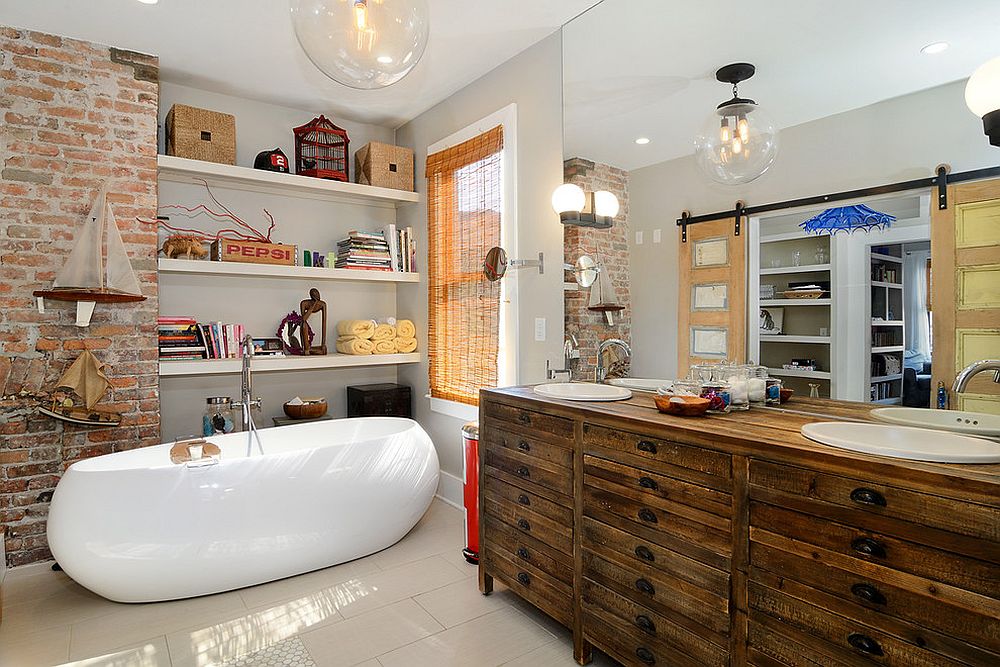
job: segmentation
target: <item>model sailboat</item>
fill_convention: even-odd
[[[54,418],[78,424],[93,426],[118,426],[122,417],[117,413],[95,407],[111,386],[103,370],[103,366],[90,351],[85,350],[63,374],[56,387],[69,389],[78,397],[83,400],[84,406],[77,406],[72,399],[68,398],[63,401],[53,399],[51,405],[40,407],[40,412]]]
[[[88,326],[96,303],[106,303],[140,301],[146,298],[141,293],[138,281],[129,261],[111,205],[107,198],[108,182],[102,187],[78,236],[67,261],[55,277],[52,289],[34,291],[40,312],[44,312],[44,298],[77,302],[77,326]]]

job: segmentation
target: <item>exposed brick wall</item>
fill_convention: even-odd
[[[592,378],[600,342],[608,338],[619,338],[631,344],[630,268],[628,238],[629,195],[628,190],[629,173],[625,170],[581,158],[572,158],[564,161],[564,181],[578,185],[586,191],[608,190],[617,196],[621,207],[611,229],[598,229],[568,225],[564,227],[564,259],[572,265],[581,254],[588,254],[600,263],[611,277],[619,304],[626,307],[613,315],[615,324],[611,327],[607,326],[603,313],[587,310],[591,290],[565,291],[565,329],[568,335],[572,332],[578,339],[581,356],[575,377]]]
[[[5,528],[8,564],[19,565],[50,557],[45,536],[45,521],[51,492],[68,464],[83,458],[157,443],[160,439],[156,333],[157,298],[156,229],[136,222],[134,217],[156,215],[157,58],[41,33],[0,26],[0,252],[0,528]],[[117,178],[111,196],[122,236],[147,300],[140,303],[97,305],[90,328],[75,327],[75,304],[47,300],[45,314],[36,311],[31,291],[49,287],[104,178]],[[53,389],[55,381],[84,348],[94,352],[114,386],[103,404],[124,413],[121,427],[108,429],[84,429],[38,415],[33,395]]]

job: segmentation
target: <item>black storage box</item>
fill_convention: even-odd
[[[390,416],[412,418],[411,397],[411,388],[408,386],[390,383],[347,386],[348,417],[385,416]]]

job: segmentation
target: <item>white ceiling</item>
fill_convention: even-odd
[[[581,156],[630,170],[693,153],[693,139],[719,103],[731,97],[730,85],[715,81],[715,70],[730,62],[751,62],[757,66],[757,75],[740,87],[741,96],[754,99],[784,128],[968,77],[977,66],[1000,53],[1000,2],[996,0],[838,0],[834,2],[791,0],[701,0],[697,2],[666,2],[662,0],[607,0],[564,27],[565,156]],[[935,41],[949,41],[951,48],[935,57],[919,53],[920,47]],[[652,141],[643,147],[633,140],[643,135]]]
[[[564,0],[540,2],[536,0],[430,0],[431,36],[423,59],[404,81],[381,91],[356,91],[334,83],[314,67],[302,52],[292,30],[287,0],[163,0],[152,6],[133,0],[0,0],[0,24],[60,34],[160,56],[161,79],[185,85],[297,108],[333,113],[358,121],[396,128],[548,35],[598,0]]]

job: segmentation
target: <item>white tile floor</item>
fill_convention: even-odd
[[[425,517],[401,542],[382,552],[354,562],[247,589],[183,601],[138,605],[117,604],[100,598],[44,564],[16,569],[8,574],[0,634],[0,667],[99,666],[130,667],[317,667],[358,665],[362,667],[432,667],[465,666],[569,667],[574,665],[570,632],[499,586],[493,595],[479,595],[475,568],[462,560],[462,513],[436,499]],[[595,653],[595,666],[609,666],[615,663]]]

